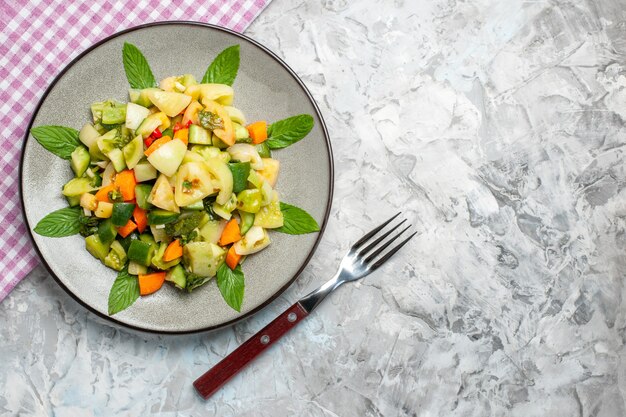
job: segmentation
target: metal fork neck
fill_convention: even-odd
[[[329,294],[335,289],[345,282],[344,280],[340,279],[341,271],[338,271],[331,279],[321,286],[315,290],[305,296],[297,302],[309,313],[315,309],[326,297]]]

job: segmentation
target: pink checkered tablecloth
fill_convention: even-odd
[[[0,302],[39,262],[30,240],[21,213],[18,191],[18,163],[24,134],[37,102],[53,79],[71,60],[92,44],[118,31],[145,23],[168,20],[192,20],[220,25],[240,32],[244,30],[266,6],[271,0],[177,0],[160,2],[155,0],[125,1],[47,0],[26,2],[22,0],[0,2],[0,12],[2,27],[0,39],[0,114],[4,130],[1,138],[2,178],[0,182],[0,252]]]

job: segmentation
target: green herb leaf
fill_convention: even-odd
[[[283,233],[295,235],[316,232],[320,230],[319,226],[315,219],[304,210],[292,205],[281,202],[280,204],[280,208],[283,215],[284,222],[283,226],[273,230]]]
[[[198,112],[198,118],[200,125],[206,129],[212,130],[219,129],[224,129],[224,121],[218,115],[208,111],[202,110]]]
[[[224,262],[217,271],[217,285],[224,299],[229,306],[238,312],[241,311],[241,307],[243,299],[245,287],[244,275],[239,264],[233,271]]]
[[[279,149],[284,148],[304,138],[312,129],[314,124],[314,120],[312,116],[307,114],[302,114],[275,122],[268,127],[268,138],[267,142],[270,149]]]
[[[126,75],[131,88],[140,89],[155,87],[158,85],[146,59],[139,49],[135,45],[125,42],[123,48],[123,63]]]
[[[41,219],[33,230],[39,235],[49,237],[64,237],[76,234],[81,230],[81,224],[80,217],[82,208],[78,207],[73,208],[65,208],[57,210],[47,215],[42,220]]]
[[[240,62],[240,49],[239,45],[234,45],[223,50],[213,61],[207,69],[202,79],[201,83],[212,83],[225,84],[231,86],[233,84],[237,74]]]
[[[41,126],[30,129],[30,132],[43,147],[52,153],[62,158],[67,160],[71,159],[71,154],[80,144],[79,137],[78,139],[79,132],[74,129],[62,126],[56,126],[48,125],[46,126]]]
[[[126,266],[122,271],[119,272],[110,290],[108,301],[108,311],[109,315],[113,315],[131,306],[140,296],[139,286],[137,276],[129,274]]]

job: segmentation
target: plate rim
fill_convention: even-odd
[[[152,334],[173,335],[192,334],[212,331],[228,327],[257,313],[279,297],[286,289],[290,287],[301,274],[316,251],[326,228],[332,205],[334,190],[334,161],[332,147],[327,127],[324,119],[317,103],[304,83],[291,67],[272,51],[259,42],[246,35],[224,27],[204,22],[179,20],[168,20],[148,23],[132,27],[116,32],[89,46],[65,66],[53,79],[44,92],[33,111],[22,140],[18,174],[18,187],[22,217],[27,228],[29,238],[41,262],[57,284],[71,297],[90,312],[107,321],[129,329]],[[184,330],[154,330],[126,323],[106,314],[100,312],[82,300],[68,288],[53,271],[41,252],[34,238],[32,230],[26,215],[23,185],[23,178],[25,150],[29,140],[31,127],[44,102],[52,89],[68,70],[78,62],[86,55],[101,45],[124,34],[151,27],[171,25],[194,26],[208,28],[228,33],[254,45],[280,64],[300,86],[313,106],[320,123],[328,153],[329,171],[329,183],[328,200],[319,231],[312,248],[294,275],[286,283],[269,298],[258,306],[241,316],[218,325],[196,329]]]

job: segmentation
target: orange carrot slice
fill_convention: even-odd
[[[221,235],[219,242],[220,246],[225,246],[229,244],[233,243],[241,239],[240,229],[237,222],[233,217],[226,225]]]
[[[138,280],[140,292],[142,296],[154,293],[162,287],[166,276],[166,272],[157,272],[149,274],[138,275]]]
[[[247,126],[247,129],[251,138],[253,144],[259,144],[263,142],[267,139],[267,123],[264,121],[258,121]]]

